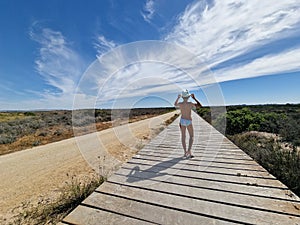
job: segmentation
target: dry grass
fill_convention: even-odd
[[[272,135],[261,134],[257,132],[246,132],[248,133],[237,134],[229,137],[237,146],[243,150],[249,155],[278,179],[287,186],[296,194],[300,197],[300,154],[295,146],[294,146],[293,150],[287,149],[282,147],[282,143],[278,140],[274,139]]]
[[[23,113],[19,113],[7,112],[0,112],[0,122],[6,122],[15,120],[20,119],[22,119],[26,117],[27,116]]]
[[[174,114],[174,116],[173,116],[169,119],[165,121],[165,125],[167,126],[171,124],[172,122],[176,120],[176,118],[180,115],[178,114]]]
[[[4,224],[55,224],[63,218],[104,181],[108,173],[105,169],[99,166],[99,170],[101,175],[100,177],[95,175],[94,177],[85,179],[80,179],[75,176],[69,176],[68,181],[63,188],[59,189],[59,194],[54,197],[42,197],[39,201],[29,200],[20,207],[13,211],[14,216],[12,220],[6,220]],[[60,138],[65,139],[69,134],[58,126],[54,125],[46,130],[38,129],[37,128],[33,134],[23,136],[18,140],[10,145],[11,146],[15,145],[14,148],[29,146],[34,146],[34,142],[38,142],[37,145],[46,144],[48,140],[51,141],[51,138],[57,138],[56,140]],[[129,158],[145,145],[151,138],[145,135],[140,137],[140,141],[136,144],[135,148],[132,152],[128,153],[124,151],[125,158]],[[104,122],[97,121],[97,129],[105,129],[111,127],[111,122]],[[165,126],[169,124],[177,118],[178,115],[168,120],[165,124],[162,124],[156,134],[163,130]],[[145,115],[141,115],[139,119],[144,119],[157,115],[155,114],[149,114]],[[59,121],[60,115],[65,115],[62,111],[58,116],[53,119]],[[105,165],[102,161],[106,159],[99,159],[99,165]],[[134,116],[132,120],[138,120],[138,116]]]
[[[76,129],[76,135],[82,135],[87,134],[96,130],[99,131],[112,127],[112,123],[111,118],[112,114],[110,110],[98,110],[94,111],[82,110],[82,112],[78,113],[79,118],[75,120],[78,124],[72,124],[72,111],[62,110],[58,110],[56,111],[34,112],[4,112],[0,113],[0,155],[22,150],[70,138],[74,136],[73,129]],[[128,112],[126,111],[119,110],[120,117],[125,112],[124,118],[118,118],[120,125],[128,120],[130,123],[149,118],[172,111],[172,108],[158,108],[156,109],[134,109]],[[115,122],[113,122],[115,127]]]
[[[75,176],[71,176],[68,182],[66,182],[65,186],[59,190],[60,194],[58,198],[54,199],[44,198],[40,199],[37,203],[24,203],[18,210],[17,208],[18,213],[9,221],[8,220],[6,224],[12,225],[16,224],[25,225],[29,224],[33,225],[46,224],[56,224],[60,221],[71,211],[76,207],[101,184],[105,181],[105,177],[101,176],[94,175],[93,177],[88,177],[84,179],[79,179]]]

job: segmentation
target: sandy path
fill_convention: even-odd
[[[172,117],[177,112],[172,112],[160,116],[117,127],[86,135],[57,142],[13,153],[6,155],[0,156],[0,175],[1,179],[0,186],[0,215],[5,216],[12,209],[20,205],[21,203],[30,199],[35,199],[41,196],[46,196],[53,192],[63,185],[68,178],[66,174],[86,175],[94,173],[93,169],[98,170],[100,162],[105,155],[105,168],[111,168],[117,166],[128,159],[137,152],[137,148],[142,147],[142,144],[154,136],[163,125],[164,121]]]

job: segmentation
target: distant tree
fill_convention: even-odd
[[[25,112],[24,115],[27,116],[35,116],[35,113],[31,112]]]
[[[211,123],[211,111],[209,107],[199,107],[201,108],[197,108],[196,111],[203,119],[210,123]]]

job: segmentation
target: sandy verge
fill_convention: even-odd
[[[122,163],[126,161],[132,157],[136,152],[165,126],[164,122],[178,112],[172,112],[166,114],[140,121],[105,130],[95,133],[69,139],[13,153],[6,155],[0,156],[0,175],[1,179],[0,186],[0,217],[4,218],[11,214],[13,209],[19,206],[26,201],[33,201],[37,199],[41,196],[46,196],[53,195],[70,177],[66,174],[75,174],[80,177],[84,175],[94,174],[99,167],[103,168],[103,159],[105,170],[116,168]]]

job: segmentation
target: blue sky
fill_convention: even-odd
[[[73,0],[1,0],[0,8],[0,110],[45,109],[71,109],[76,105],[80,107],[140,107],[171,106],[181,89],[188,88],[197,96],[204,105],[223,104],[229,105],[235,104],[296,103],[300,102],[300,11],[300,0],[270,1],[202,0],[197,1],[177,0],[133,0],[129,1],[113,0],[89,0],[85,1]],[[206,88],[212,85],[217,89],[217,95]],[[186,69],[192,58],[196,60],[192,68]],[[149,40],[153,40],[161,42],[157,43],[142,42]]]

